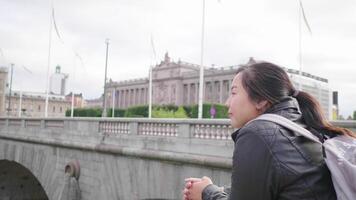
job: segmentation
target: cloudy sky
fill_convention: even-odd
[[[62,66],[62,72],[69,73],[69,83],[67,91],[82,92],[86,98],[97,98],[103,91],[105,60],[105,39],[110,38],[108,69],[108,77],[115,81],[137,78],[147,77],[149,66],[159,62],[167,50],[174,61],[179,59],[199,65],[201,32],[202,0],[61,0],[54,0],[53,4],[56,23],[61,39],[52,28],[52,43],[50,65],[52,74],[56,65]],[[252,56],[257,59],[271,61],[289,68],[299,69],[298,54],[298,8],[299,4],[297,0],[251,0],[247,1],[225,0],[206,0],[205,56],[204,65],[228,66],[244,63]],[[356,11],[356,2],[352,0],[315,0],[302,2],[313,34],[308,33],[306,26],[302,26],[303,71],[329,79],[331,89],[339,91],[340,113],[347,117],[356,109]],[[15,64],[13,88],[17,90],[45,92],[46,83],[51,5],[51,0],[0,0],[0,66],[9,66],[9,62]],[[151,37],[157,53],[155,58],[152,52]]]

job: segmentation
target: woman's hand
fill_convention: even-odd
[[[183,199],[186,200],[201,200],[202,198],[202,192],[207,185],[213,184],[210,178],[205,176],[200,179],[198,178],[189,178],[185,179],[186,183],[185,187],[183,191]]]

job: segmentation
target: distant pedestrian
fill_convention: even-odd
[[[214,105],[215,104],[212,104],[210,110],[210,114],[211,118],[215,118],[216,113],[216,109]]]

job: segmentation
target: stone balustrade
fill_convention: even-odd
[[[89,123],[93,124],[92,128],[86,131],[104,133],[108,135],[117,135],[121,134],[130,135],[144,135],[164,137],[179,137],[218,140],[229,140],[233,130],[228,119],[214,119],[216,120],[206,119],[201,120],[195,119],[158,119],[136,118],[114,118],[116,119],[108,118],[10,118],[0,117],[0,126],[6,127],[28,128],[27,127],[44,129],[49,128],[56,128],[73,131],[73,126],[69,126],[69,124],[77,124],[79,125]],[[346,128],[356,130],[356,121],[348,121],[332,121],[332,124]]]
[[[0,129],[1,137],[14,137],[19,140],[29,140],[33,142],[54,145],[105,152],[141,152],[142,156],[146,156],[146,152],[150,151],[151,155],[156,155],[157,159],[162,159],[163,152],[168,152],[174,154],[174,159],[178,162],[185,162],[194,163],[200,165],[208,163],[213,167],[222,166],[229,168],[234,145],[230,137],[233,130],[228,119],[205,119],[201,120],[195,119],[158,119],[136,118],[27,118],[6,118],[2,117],[0,120]],[[356,130],[356,121],[334,121],[333,124],[354,130]],[[202,157],[196,160],[196,156]]]

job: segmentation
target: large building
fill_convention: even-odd
[[[45,109],[45,104],[46,94],[44,93],[29,92],[11,91],[11,96],[7,86],[8,76],[8,69],[3,66],[0,70],[0,116],[13,116],[36,117],[44,117]],[[66,101],[64,96],[49,94],[48,109],[48,117],[65,117],[65,111],[70,108],[70,101]]]
[[[28,117],[44,117],[45,109],[46,93],[24,92],[17,91],[13,91],[12,90],[10,99],[8,94],[6,96],[6,112],[1,115]],[[66,110],[71,109],[71,102],[66,100],[64,96],[58,95],[49,95],[48,108],[47,112],[49,117],[64,117]],[[11,97],[11,101],[9,105],[9,102]]]
[[[64,96],[66,92],[66,87],[68,76],[68,74],[61,73],[61,68],[58,64],[56,67],[55,73],[51,75],[50,80],[50,93],[53,94],[60,95]]]
[[[164,60],[152,69],[152,103],[161,105],[163,104],[190,105],[198,103],[199,83],[199,72],[200,66],[184,62],[179,60],[177,62],[173,62],[166,52]],[[148,96],[149,78],[128,80],[117,82],[110,81],[107,85],[106,101],[107,107],[112,107],[114,102],[116,108],[126,108],[131,106],[148,104]],[[204,102],[224,104],[228,97],[230,90],[232,80],[236,72],[240,65],[217,68],[205,68],[204,73]],[[296,70],[285,68],[296,88],[314,95],[320,102],[327,116],[331,115],[330,94],[328,80],[303,72],[301,74]]]

